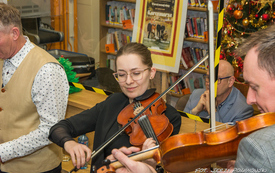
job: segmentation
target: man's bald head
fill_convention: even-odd
[[[226,60],[220,60],[219,63],[219,70],[218,74],[219,72],[218,76],[223,77],[230,76],[234,76],[234,69],[232,65]]]

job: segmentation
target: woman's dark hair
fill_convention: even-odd
[[[140,43],[132,42],[133,43],[129,43],[122,47],[121,47],[117,53],[116,59],[115,61],[115,65],[117,60],[120,56],[125,55],[131,54],[135,54],[139,56],[140,56],[141,60],[142,60],[143,64],[147,65],[148,67],[152,67],[153,65],[152,59],[151,57],[151,53],[149,49],[144,45]]]

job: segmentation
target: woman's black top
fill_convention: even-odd
[[[62,147],[64,147],[64,143],[80,135],[85,134],[89,132],[95,131],[93,150],[97,149],[100,145],[106,141],[115,133],[119,130],[120,126],[117,121],[117,117],[124,107],[125,108],[129,103],[129,98],[125,94],[121,93],[112,94],[104,101],[95,105],[93,108],[86,110],[78,114],[67,119],[61,121],[52,127],[50,131],[49,139],[53,142]],[[112,149],[116,148],[120,148],[123,146],[128,147],[132,146],[129,141],[129,136],[124,132],[121,134],[106,147],[94,157],[92,161],[92,165],[96,165],[96,170],[102,166],[102,162],[107,156],[111,154]],[[178,134],[181,124],[181,117],[175,108],[170,105],[166,104],[167,106],[165,114],[168,118],[170,122],[174,127],[172,135]],[[152,90],[147,90],[143,96],[138,97],[139,99],[143,99],[151,95],[152,95]]]

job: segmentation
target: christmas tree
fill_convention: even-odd
[[[243,57],[238,57],[234,52],[243,41],[247,37],[253,33],[259,30],[269,27],[267,26],[272,24],[275,17],[274,8],[275,10],[275,1],[265,0],[230,0],[227,2],[227,6],[225,10],[224,20],[223,27],[223,39],[221,43],[222,49],[220,55],[220,59],[226,59],[232,64],[235,69],[235,77],[238,77],[240,72],[242,72],[243,66]]]

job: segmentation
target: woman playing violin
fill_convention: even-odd
[[[116,132],[121,128],[117,121],[117,118],[120,112],[128,105],[133,102],[146,99],[152,95],[152,90],[148,90],[150,84],[150,80],[154,78],[156,71],[152,64],[151,53],[146,46],[138,43],[129,43],[123,47],[117,52],[116,63],[116,72],[114,75],[118,82],[123,93],[116,93],[112,94],[104,101],[98,104],[92,108],[67,119],[61,121],[51,128],[49,139],[65,149],[71,156],[73,164],[78,168],[84,165],[86,161],[88,161],[91,156],[91,150],[87,147],[74,141],[74,137],[93,131],[95,131],[94,144],[94,149],[96,149]],[[110,155],[113,148],[120,148],[123,146],[128,147],[132,146],[129,141],[129,137],[126,133],[122,133],[98,154],[93,158],[92,163],[97,168],[101,167],[101,162],[109,155]],[[173,126],[173,130],[172,135],[176,134],[180,131],[181,119],[180,114],[170,105],[166,104],[165,114]]]

